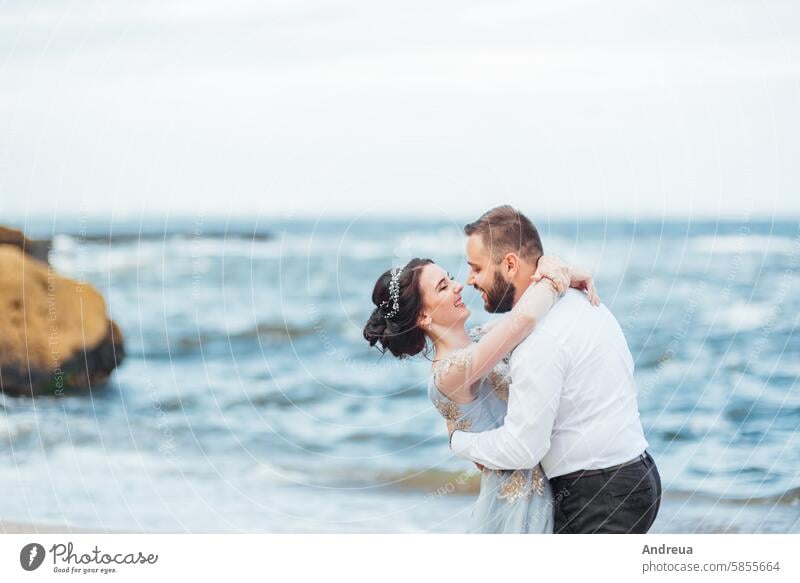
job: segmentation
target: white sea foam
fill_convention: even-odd
[[[276,466],[263,461],[258,461],[249,473],[251,476],[260,480],[266,480],[273,483],[304,483],[309,478],[300,472]]]
[[[776,305],[763,303],[748,303],[739,301],[729,305],[722,305],[716,310],[707,309],[704,313],[704,317],[709,323],[713,322],[717,325],[725,326],[732,330],[739,331],[749,331],[756,330],[764,326],[771,320],[776,309]]]
[[[0,442],[12,444],[18,439],[27,435],[34,431],[36,426],[33,421],[28,421],[20,420],[16,422],[12,422],[8,417],[2,416],[4,417],[0,417]]]

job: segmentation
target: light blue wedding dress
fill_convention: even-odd
[[[484,469],[481,476],[480,491],[472,510],[468,533],[553,533],[553,498],[550,485],[539,464],[533,469],[501,470]],[[452,364],[464,359],[466,349],[461,349],[434,364],[433,372],[428,385],[429,398],[443,417],[453,422],[457,429],[473,432],[481,432],[502,426],[506,414],[510,379],[509,374],[508,355],[486,376],[480,382],[476,397],[472,402],[465,404],[455,403],[440,392],[436,384],[439,377],[447,371]],[[477,341],[484,332],[480,326],[469,331],[473,341]]]

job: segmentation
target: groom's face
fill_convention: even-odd
[[[501,265],[494,262],[489,251],[484,244],[480,234],[472,234],[467,241],[467,259],[470,269],[467,280],[467,284],[472,286],[481,293],[484,303],[484,307],[488,312],[497,313],[507,312],[512,309],[516,292],[515,286],[500,269]]]

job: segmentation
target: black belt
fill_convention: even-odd
[[[580,470],[556,477],[553,479],[569,479],[592,476],[601,474],[605,472],[613,471],[645,460],[646,458],[646,453],[644,453],[631,460],[608,468],[588,470]]]

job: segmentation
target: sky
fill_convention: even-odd
[[[116,0],[84,1],[0,0],[0,215],[151,215],[203,213],[232,216],[470,216],[506,202],[538,217],[800,217],[800,5],[795,1],[480,1],[420,1]]]

